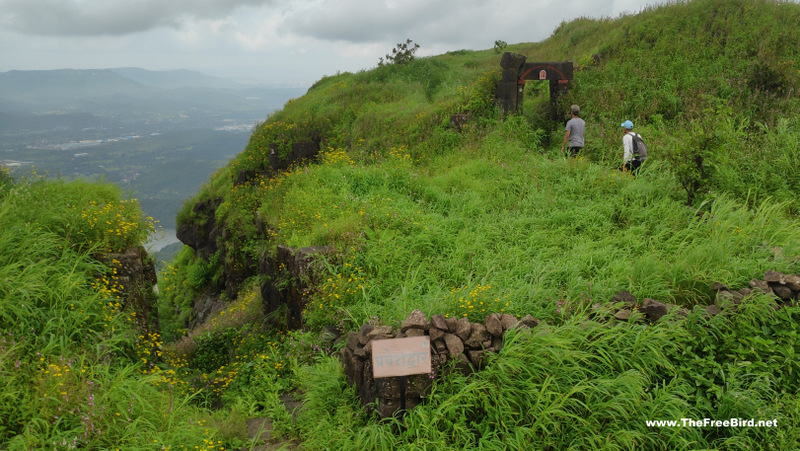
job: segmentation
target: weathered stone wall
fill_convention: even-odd
[[[784,306],[793,304],[800,299],[800,275],[786,275],[776,271],[767,270],[763,279],[751,279],[747,287],[736,290],[731,289],[718,282],[713,283],[711,287],[717,294],[714,304],[704,307],[709,315],[713,316],[723,313],[734,313],[737,307],[745,298],[754,294],[764,294],[771,295],[775,301],[774,308],[778,309]],[[646,298],[640,303],[628,291],[622,291],[613,297],[608,305],[595,304],[592,309],[596,314],[609,313],[618,321],[628,321],[636,310],[644,316],[638,318],[651,322],[657,321],[671,312],[676,311],[679,315],[684,316],[688,315],[688,310],[673,304],[665,303],[654,299]]]
[[[540,322],[529,315],[518,321],[514,316],[506,314],[488,314],[483,323],[473,323],[464,318],[446,318],[441,315],[434,315],[429,319],[421,310],[414,310],[398,329],[384,325],[365,325],[357,332],[350,332],[347,337],[347,343],[342,352],[341,357],[349,383],[356,386],[360,399],[365,406],[377,402],[377,410],[381,417],[389,417],[399,410],[402,403],[399,378],[373,378],[372,361],[372,340],[406,338],[404,337],[430,336],[432,373],[407,376],[405,404],[407,410],[416,406],[429,391],[433,380],[442,374],[442,368],[450,361],[454,361],[454,368],[465,375],[484,368],[488,360],[488,355],[502,350],[504,333],[514,327],[535,327]]]
[[[509,52],[505,52],[501,59],[502,76],[501,80],[498,84],[495,99],[496,104],[500,107],[503,113],[516,113],[522,104],[524,92],[524,85],[519,85],[519,79],[523,65],[526,61],[527,57],[523,55]]]
[[[374,340],[393,339],[420,336],[430,336],[432,373],[407,376],[405,404],[407,410],[419,404],[428,393],[435,378],[445,376],[442,370],[448,362],[454,361],[453,368],[465,374],[484,369],[491,353],[499,352],[503,347],[503,337],[508,330],[517,327],[533,328],[540,322],[530,314],[518,321],[514,316],[494,313],[486,316],[483,323],[473,323],[464,318],[446,318],[441,315],[434,315],[429,320],[423,312],[415,309],[398,329],[385,325],[363,325],[358,332],[348,332],[346,345],[341,352],[341,359],[348,382],[356,387],[363,406],[376,405],[378,414],[384,418],[392,415],[399,410],[402,403],[399,378],[373,378],[372,349]],[[800,275],[787,275],[774,271],[767,271],[763,280],[752,279],[747,287],[734,291],[719,283],[714,283],[711,288],[718,293],[715,304],[704,307],[709,315],[732,314],[743,299],[756,293],[773,295],[776,309],[800,301]],[[640,304],[630,292],[621,291],[606,304],[593,304],[592,316],[616,322],[638,321],[653,323],[671,314],[676,318],[688,315],[688,309],[649,298],[644,298]]]
[[[776,309],[796,303],[800,298],[800,275],[786,275],[780,272],[771,270],[767,270],[763,279],[751,279],[747,287],[737,290],[732,290],[720,283],[716,283],[711,287],[718,293],[716,301],[714,305],[718,310],[727,306],[735,306],[741,303],[743,299],[755,293],[760,293],[770,295],[774,297]],[[713,306],[709,306],[710,313],[714,312]]]

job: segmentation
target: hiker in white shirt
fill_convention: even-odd
[[[634,136],[642,136],[632,132],[633,124],[630,120],[627,120],[621,124],[624,132],[623,139],[623,171],[629,172],[633,175],[637,175],[639,169],[646,156],[646,150],[644,151],[644,155],[638,155],[634,140]]]

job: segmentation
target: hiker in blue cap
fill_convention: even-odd
[[[623,141],[623,147],[624,151],[623,158],[623,171],[630,172],[633,176],[637,175],[639,169],[642,163],[647,157],[647,150],[640,135],[632,132],[633,124],[629,119],[621,124],[624,132]]]

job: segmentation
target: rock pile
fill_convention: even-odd
[[[454,368],[465,374],[484,368],[490,353],[498,352],[503,346],[503,336],[509,329],[517,327],[533,328],[540,322],[530,314],[518,321],[513,315],[494,313],[486,316],[483,323],[472,323],[466,318],[446,318],[442,315],[434,315],[429,319],[421,310],[414,310],[397,330],[390,326],[365,325],[357,332],[349,332],[341,357],[349,383],[356,386],[363,405],[370,405],[377,401],[377,412],[384,418],[393,415],[404,402],[406,409],[411,409],[428,393],[433,379],[442,374],[442,369],[450,360],[454,360]],[[401,399],[401,383],[398,377],[374,379],[371,356],[373,340],[406,338],[405,337],[429,336],[432,373],[407,376],[406,381],[405,400]]]
[[[591,309],[596,316],[602,316],[608,312],[615,320],[628,322],[636,311],[642,314],[644,319],[650,322],[654,322],[659,320],[674,310],[676,310],[680,315],[685,316],[689,313],[686,309],[673,304],[666,303],[650,298],[645,298],[640,305],[634,296],[627,291],[623,290],[615,295],[608,305],[599,304],[594,304]]]
[[[432,374],[406,376],[405,404],[406,409],[414,408],[429,391],[433,380],[443,375],[442,368],[450,361],[454,362],[453,368],[465,374],[484,368],[488,361],[490,353],[499,352],[503,347],[503,338],[506,331],[516,327],[532,328],[538,326],[540,321],[529,315],[518,321],[513,315],[494,313],[486,316],[483,323],[473,323],[464,318],[446,318],[442,315],[434,315],[429,319],[421,310],[414,310],[397,330],[391,326],[365,325],[357,332],[349,332],[346,345],[342,350],[341,357],[349,383],[356,386],[362,403],[366,406],[375,404],[381,417],[389,417],[399,410],[403,403],[400,378],[374,378],[371,357],[374,340],[426,336],[430,337],[431,364]],[[800,275],[787,275],[771,270],[766,272],[763,280],[751,279],[748,287],[733,291],[721,283],[714,283],[711,288],[717,292],[716,303],[705,307],[708,314],[713,316],[721,313],[734,312],[743,299],[758,293],[774,296],[776,309],[795,303],[800,297]],[[605,317],[615,321],[630,321],[635,319],[656,322],[671,313],[676,313],[678,317],[688,315],[688,310],[682,307],[648,298],[639,303],[633,295],[626,291],[622,291],[613,297],[608,304],[595,304],[592,309],[595,317]]]
[[[763,279],[751,279],[747,287],[736,290],[731,289],[722,283],[714,282],[710,288],[717,293],[715,303],[704,307],[707,313],[711,316],[720,314],[727,310],[733,313],[744,299],[755,294],[764,294],[773,296],[776,302],[774,307],[778,309],[784,306],[791,305],[800,299],[800,275],[786,275],[777,271],[767,270]],[[610,313],[613,318],[620,321],[629,321],[636,311],[640,312],[646,321],[655,322],[674,310],[681,316],[687,316],[688,310],[682,307],[652,299],[645,298],[640,305],[634,296],[626,291],[621,291],[612,298],[611,303],[607,305],[593,304],[593,311],[597,314]]]
[[[717,298],[714,306],[709,306],[709,313],[717,313],[728,304],[735,306],[741,303],[743,299],[754,294],[765,294],[774,296],[776,303],[776,308],[794,304],[800,297],[800,275],[786,275],[780,272],[771,270],[766,270],[763,280],[753,279],[748,283],[749,287],[742,288],[738,290],[732,290],[723,284],[716,282],[712,285],[712,289],[717,292]]]

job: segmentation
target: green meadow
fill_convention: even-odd
[[[247,419],[270,417],[273,444],[288,449],[396,450],[483,449],[588,450],[795,449],[800,438],[800,306],[776,308],[770,295],[749,295],[733,313],[709,316],[705,307],[716,303],[715,281],[737,290],[769,271],[800,274],[800,99],[800,4],[789,2],[696,0],[649,8],[636,15],[562,23],[547,40],[387,63],[369,70],[325,77],[258,126],[243,151],[214,174],[178,215],[177,223],[206,225],[195,204],[216,201],[217,251],[208,257],[187,246],[160,273],[157,298],[161,334],[140,335],[114,284],[113,270],[94,257],[138,245],[154,226],[134,201],[105,184],[0,176],[0,449],[260,449],[246,433]],[[332,325],[345,334],[368,323],[398,326],[414,310],[480,321],[489,313],[536,316],[543,324],[530,330],[507,333],[504,347],[481,372],[437,378],[425,402],[404,415],[382,420],[361,404],[338,359],[342,343],[327,341],[321,331]],[[283,311],[264,317],[260,283],[283,283],[258,275],[258,262],[275,254],[278,246],[332,246],[307,293],[301,330],[288,330]],[[555,105],[563,120],[552,120],[548,85],[527,82],[521,113],[504,115],[494,104],[502,51],[524,54],[528,61],[573,61],[576,70],[570,89]],[[614,308],[612,298],[621,291],[681,306],[688,312],[651,323],[636,311],[627,323],[596,312]],[[623,120],[631,119],[649,147],[649,156],[637,178],[621,170]],[[560,151],[570,104],[579,104],[587,126],[587,147],[578,158],[565,158]],[[319,141],[321,152],[315,160],[275,172],[268,170],[271,151],[286,157],[294,143]],[[774,420],[774,427],[673,427],[649,425],[650,420]],[[196,302],[210,296],[221,306],[209,320],[190,329]],[[222,291],[227,267],[250,273],[233,296]],[[288,395],[302,403],[293,416],[283,405]],[[463,125],[450,123],[455,114],[466,115]]]

